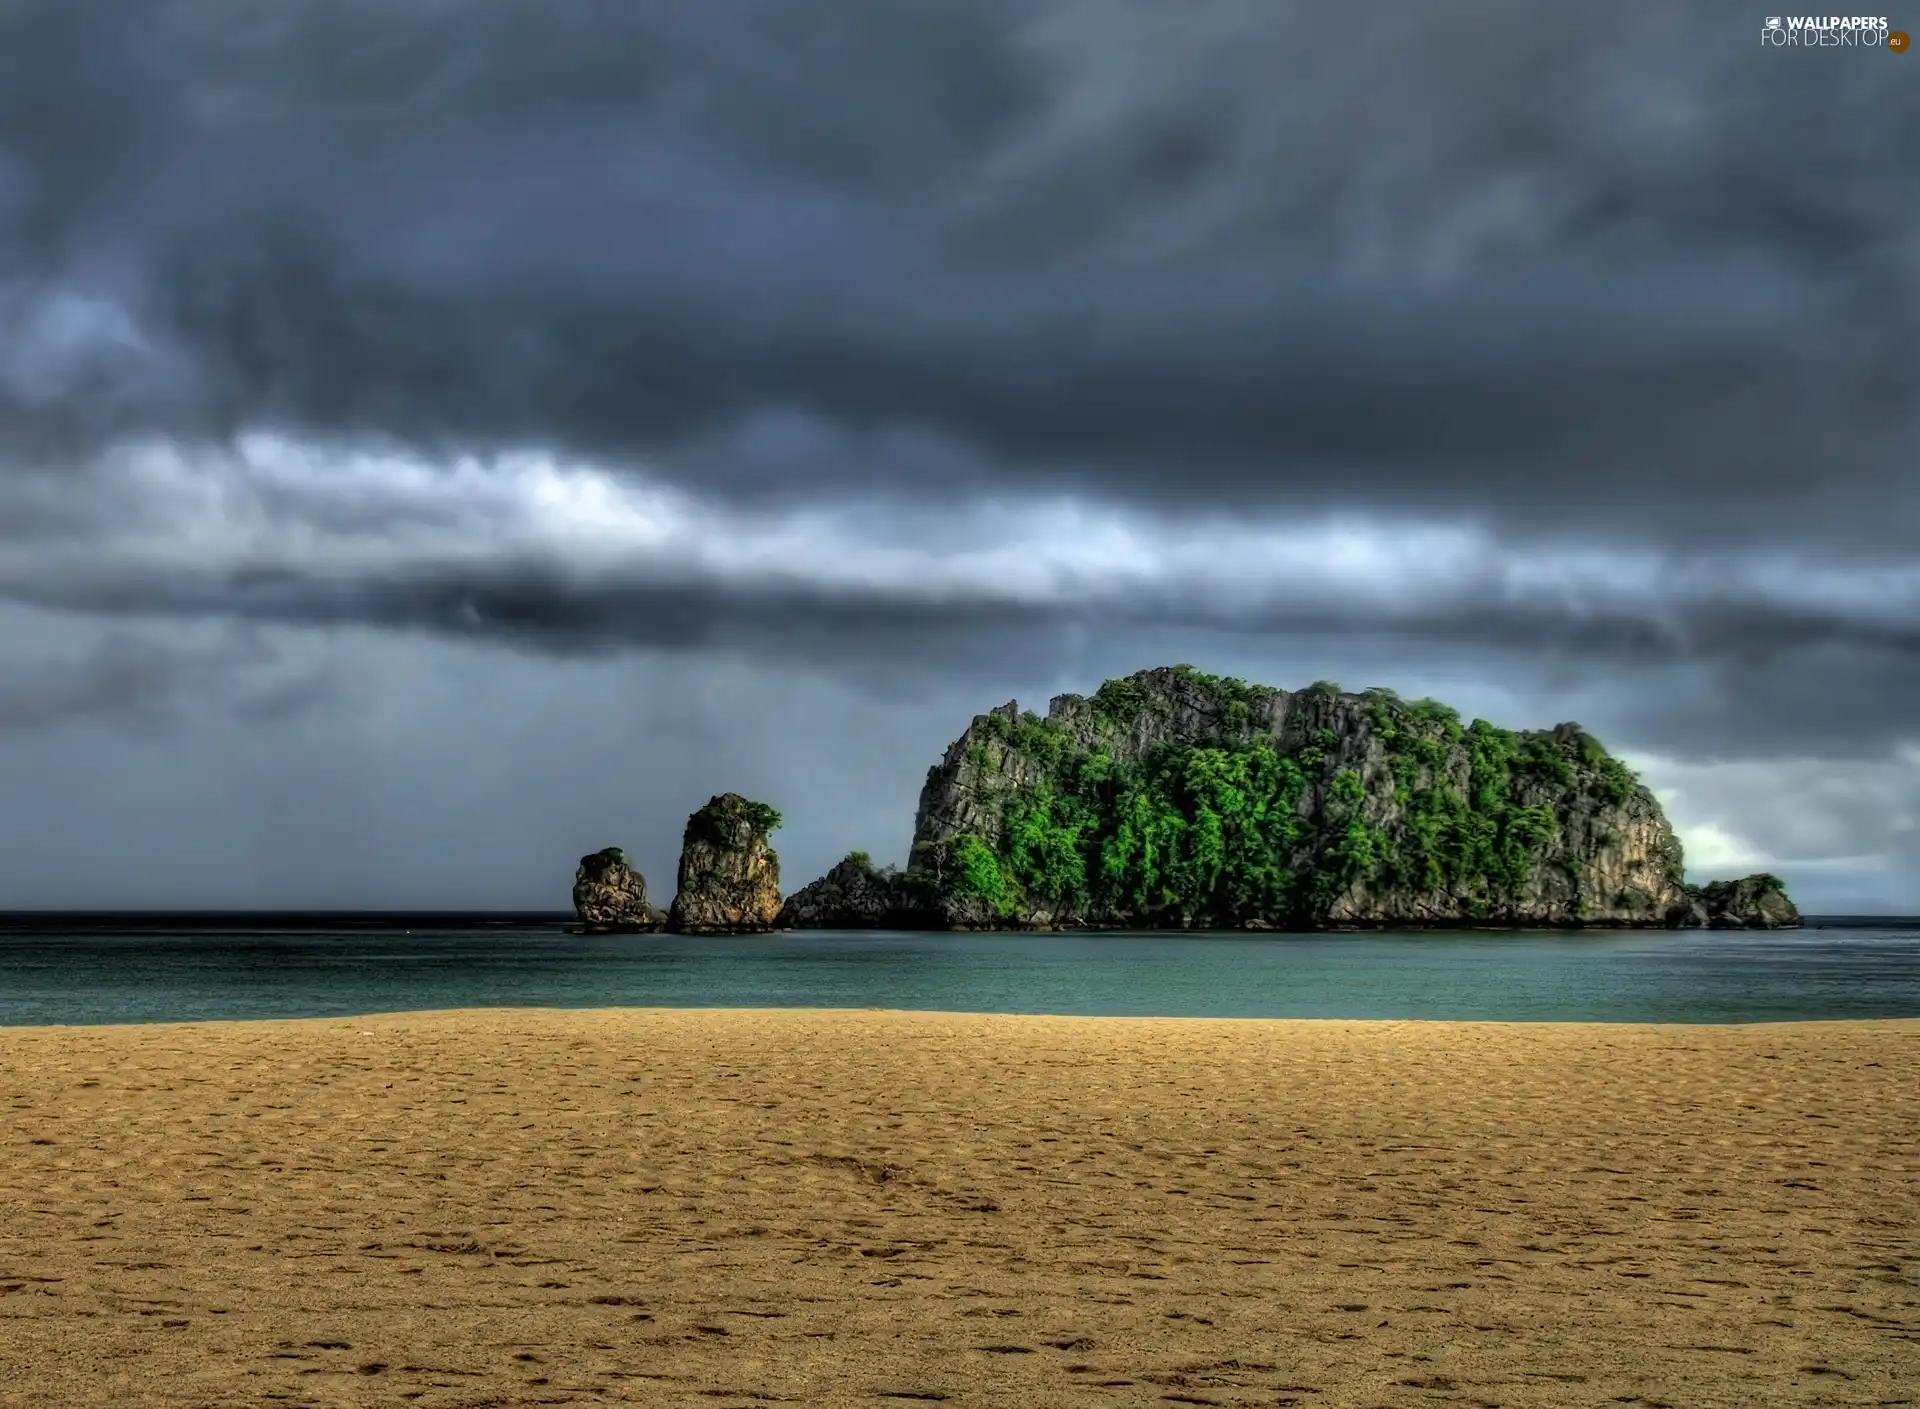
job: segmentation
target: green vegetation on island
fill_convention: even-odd
[[[1292,693],[1181,665],[1105,682],[1090,696],[1060,695],[1044,717],[1008,705],[977,717],[925,781],[908,872],[893,879],[898,912],[956,928],[1049,926],[1262,928],[1361,925],[1709,923],[1689,910],[1701,898],[1683,882],[1681,849],[1656,802],[1629,769],[1576,724],[1527,733],[1462,719],[1448,706],[1375,688],[1350,695],[1326,680]]]

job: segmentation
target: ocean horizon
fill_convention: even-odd
[[[746,936],[584,934],[569,912],[382,911],[0,912],[0,1026],[327,1017],[473,1007],[815,1007],[1125,1016],[1710,1023],[1920,1017],[1920,916],[1815,916],[1800,930],[1742,931],[1444,929],[1319,931],[1309,933],[798,931]]]

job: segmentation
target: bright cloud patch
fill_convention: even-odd
[[[1906,909],[1920,905],[1920,744],[1905,743],[1883,758],[1854,762],[1812,758],[1724,763],[1690,763],[1659,756],[1632,759],[1665,807],[1686,848],[1689,873],[1698,878],[1766,870],[1800,879],[1808,909]]]
[[[217,615],[225,583],[279,579],[286,616],[298,620],[302,592],[376,581],[432,582],[447,591],[517,573],[542,573],[588,607],[599,594],[663,588],[725,596],[737,612],[774,611],[795,595],[898,610],[964,608],[1109,613],[1115,618],[1242,628],[1446,633],[1501,644],[1539,634],[1635,653],[1731,653],[1752,636],[1789,640],[1796,632],[1905,645],[1920,614],[1920,566],[1743,558],[1736,548],[1682,555],[1572,541],[1509,544],[1468,519],[1440,522],[1352,512],[1293,519],[1156,519],[1124,507],[1057,496],[989,501],[963,508],[828,502],[773,510],[707,501],[666,481],[527,452],[437,464],[412,455],[343,450],[253,434],[230,450],[193,452],[162,443],[123,449],[91,464],[68,487],[66,528],[0,546],[0,591],[45,605],[180,603]],[[615,644],[627,627],[601,617]],[[76,492],[98,513],[77,510]]]

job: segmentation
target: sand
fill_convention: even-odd
[[[296,1022],[0,1030],[0,1404],[905,1405],[1882,1405],[1920,1402],[1920,1021],[1703,1027],[1025,1018],[885,1012],[501,1010]]]

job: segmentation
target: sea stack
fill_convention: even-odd
[[[756,933],[776,929],[781,905],[778,856],[770,844],[771,833],[781,825],[781,815],[771,806],[731,793],[716,796],[689,817],[684,836],[675,894],[667,925],[674,932],[701,934]]]
[[[661,929],[667,917],[649,903],[645,879],[630,863],[624,851],[614,846],[581,858],[573,889],[573,900],[579,921],[590,932],[651,932]]]

